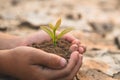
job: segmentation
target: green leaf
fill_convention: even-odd
[[[47,34],[48,32],[48,35],[52,38],[54,46],[56,46],[57,43],[56,43],[58,39],[59,39],[65,34],[73,30],[73,28],[71,27],[64,30],[60,33],[61,34],[56,35],[56,30],[60,27],[61,23],[61,19],[60,19],[56,22],[55,27],[53,24],[49,24],[49,27],[45,26],[41,26],[41,29],[45,31]]]
[[[54,25],[50,23],[49,26],[53,31],[54,29]]]
[[[73,30],[75,28],[69,27],[71,28],[67,28],[60,33],[57,37],[57,41],[59,39],[65,34]]]
[[[47,32],[49,36],[53,39],[54,39],[54,36],[52,31],[46,26],[41,26],[40,28],[46,32]]]
[[[54,30],[55,31],[60,27],[61,23],[61,17],[56,23]]]

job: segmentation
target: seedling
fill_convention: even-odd
[[[61,19],[59,19],[56,23],[54,27],[54,25],[50,23],[49,26],[50,27],[45,26],[41,26],[41,29],[48,33],[48,34],[51,38],[55,47],[57,45],[57,41],[65,34],[73,30],[73,28],[71,27],[65,29],[58,34],[56,34],[56,32],[60,27],[61,23]]]

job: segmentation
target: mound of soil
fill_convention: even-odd
[[[65,59],[69,59],[69,57],[71,53],[69,49],[71,45],[72,44],[68,41],[63,39],[61,39],[57,41],[57,45],[55,47],[54,45],[52,41],[52,40],[48,42],[44,42],[39,44],[35,43],[34,43],[31,45],[29,46],[39,49],[41,49],[49,53],[55,54],[65,58]]]

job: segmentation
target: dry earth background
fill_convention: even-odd
[[[77,75],[78,75],[78,79],[73,79],[76,80],[120,80],[120,0],[0,0],[0,32],[2,32],[16,35],[23,36],[27,35],[31,33],[39,31],[41,25],[46,25],[51,22],[54,23],[57,19],[61,17],[62,19],[62,28],[60,29],[71,26],[75,27],[75,30],[70,33],[72,34],[81,41],[81,43],[85,44],[87,46],[87,50],[85,54],[84,53],[84,58],[82,67],[79,71]],[[7,80],[5,79],[0,79],[1,80]]]

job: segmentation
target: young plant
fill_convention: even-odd
[[[73,28],[72,27],[68,28],[65,29],[58,34],[56,34],[56,32],[60,27],[61,23],[61,19],[59,19],[56,23],[54,27],[54,25],[50,23],[49,26],[50,27],[45,26],[41,26],[41,29],[48,33],[48,34],[51,38],[53,42],[54,46],[58,45],[57,44],[57,41],[65,34],[73,30]]]

